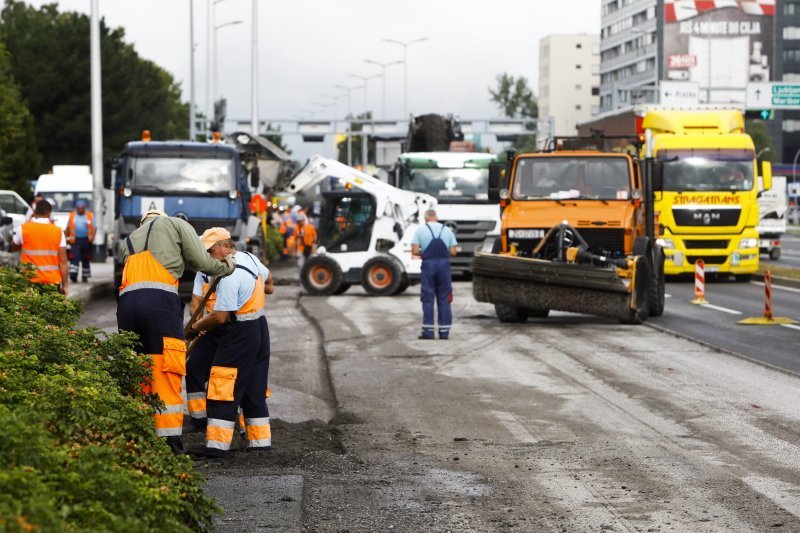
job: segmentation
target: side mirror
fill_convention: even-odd
[[[7,216],[4,216],[0,217],[0,226],[12,225],[13,224],[13,220],[11,217]]]
[[[772,189],[772,173],[771,162],[767,161],[763,161],[761,164],[761,174],[763,186],[764,191]]]
[[[498,202],[500,199],[499,190],[504,186],[505,163],[497,162],[493,162],[489,164],[488,191],[488,199],[494,202]]]
[[[659,160],[654,160],[653,163],[652,187],[654,192],[663,190],[663,162]]]
[[[250,184],[251,188],[256,189],[260,183],[260,169],[257,164],[251,168],[250,173]]]

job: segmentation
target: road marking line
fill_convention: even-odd
[[[740,315],[743,313],[741,312],[736,310],[723,307],[714,305],[707,303],[703,303],[705,304],[699,304],[703,307],[709,308],[730,314],[736,315]]]
[[[794,329],[800,331],[800,326],[792,324],[781,324],[781,326],[788,328]]]
[[[527,443],[536,443],[538,441],[516,418],[512,413],[506,412],[494,411],[493,414],[504,427],[518,440]]]
[[[773,289],[777,289],[791,292],[800,293],[800,289],[778,285],[773,284],[771,286]],[[764,284],[763,282],[753,281],[751,283],[756,285],[763,286]]]

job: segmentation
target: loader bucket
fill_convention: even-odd
[[[611,317],[627,322],[635,322],[637,317],[641,317],[642,302],[637,302],[637,293],[641,299],[642,290],[632,290],[630,280],[624,280],[613,267],[603,268],[595,266],[548,261],[501,254],[477,253],[472,263],[473,279],[473,296],[479,301],[527,309],[547,309]]]

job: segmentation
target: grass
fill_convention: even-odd
[[[769,270],[774,277],[779,277],[800,280],[800,268],[795,268],[783,266],[776,266],[770,261],[760,261],[759,266],[759,273],[763,274],[765,270]]]

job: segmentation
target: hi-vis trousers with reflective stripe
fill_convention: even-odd
[[[266,396],[269,362],[269,332],[265,316],[254,320],[234,322],[224,325],[214,355],[208,381],[206,408],[207,414],[206,455],[225,456],[231,447],[239,405],[243,408],[248,446],[253,449],[271,447],[271,433]]]
[[[159,436],[166,437],[181,436],[183,421],[182,377],[186,372],[186,348],[183,332],[183,304],[177,294],[157,289],[141,289],[128,292],[120,296],[117,311],[117,320],[119,331],[130,331],[138,334],[142,353],[151,354],[153,361],[153,380],[145,386],[158,396],[165,405],[155,416],[156,431]]]

